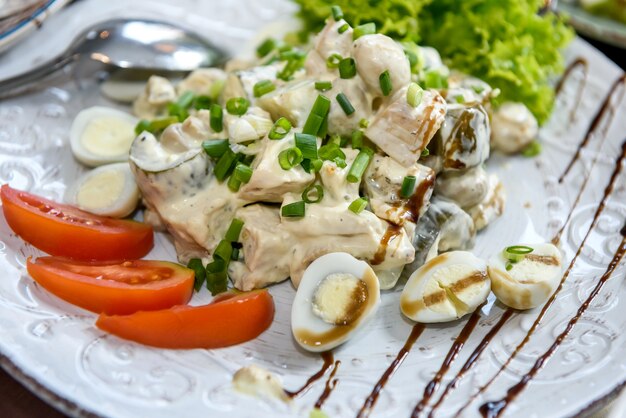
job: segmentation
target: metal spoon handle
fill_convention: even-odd
[[[34,68],[28,71],[10,78],[0,81],[0,98],[4,98],[16,95],[31,89],[44,79],[60,70],[64,68],[69,64],[75,61],[77,54],[65,53]]]

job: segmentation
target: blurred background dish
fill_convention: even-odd
[[[558,10],[568,16],[570,24],[580,33],[594,39],[622,48],[626,48],[626,25],[623,20],[626,19],[626,2],[619,0],[598,0],[588,1],[571,0],[558,3]],[[609,13],[614,18],[608,17]],[[611,14],[608,10],[614,10]],[[621,9],[621,13],[616,12]]]

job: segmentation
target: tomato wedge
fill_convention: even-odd
[[[112,219],[88,213],[68,205],[59,204],[23,191],[16,190],[5,184],[0,188],[0,194],[4,215],[11,229],[23,239],[39,249],[51,255],[68,257],[81,260],[119,260],[140,258],[147,254],[153,246],[153,231],[149,225],[133,221]]]
[[[41,257],[32,262],[30,258],[27,262],[28,272],[40,285],[63,300],[96,313],[118,314],[123,315],[134,313],[141,310],[155,310],[166,309],[173,306],[187,303],[192,296],[195,272],[180,265],[168,262],[140,260],[128,261],[114,264],[99,262],[78,262],[73,260],[55,257]]]
[[[218,348],[238,344],[255,338],[269,327],[274,317],[274,300],[267,290],[259,290],[221,298],[216,302],[203,306],[177,306],[166,310],[147,312],[139,312],[126,316],[113,316],[101,314],[96,323],[99,328],[122,338],[138,342],[146,345],[164,348],[189,349],[196,348]]]

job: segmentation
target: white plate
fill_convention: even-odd
[[[51,296],[28,277],[24,269],[25,257],[41,254],[12,234],[4,219],[0,220],[0,352],[5,356],[0,363],[45,397],[75,415],[95,414],[115,417],[232,416],[306,416],[325,386],[323,378],[290,407],[243,396],[231,391],[231,374],[241,366],[254,363],[268,368],[282,377],[287,388],[298,388],[321,364],[320,358],[298,350],[290,334],[289,313],[294,291],[288,282],[271,288],[277,307],[274,325],[257,340],[229,349],[176,351],[147,348],[105,334],[94,327],[95,316]],[[602,138],[593,138],[573,172],[562,185],[556,181],[619,70],[601,54],[579,39],[567,51],[568,59],[584,55],[590,63],[590,76],[575,122],[564,124],[564,102],[544,132],[544,153],[537,159],[493,157],[488,170],[499,173],[507,188],[508,200],[506,214],[480,235],[474,252],[485,257],[509,244],[552,236],[566,215]],[[565,418],[595,408],[626,380],[626,289],[623,283],[625,268],[621,266],[548,364],[506,412],[509,417]],[[73,159],[67,145],[70,122],[80,109],[96,104],[108,104],[93,85],[79,87],[70,83],[0,104],[0,182],[59,200],[67,184],[84,170]],[[259,2],[178,1],[176,6],[162,3],[86,0],[50,18],[48,31],[26,41],[23,49],[11,51],[0,65],[2,77],[55,52],[54,48],[92,22],[114,16],[161,17],[193,28],[233,50],[263,25],[294,10],[293,5],[282,0]],[[552,342],[589,292],[618,244],[617,232],[626,216],[626,183],[622,176],[600,224],[543,324],[520,355],[487,392],[484,399],[499,398]],[[383,294],[381,310],[367,331],[334,352],[341,364],[336,376],[340,381],[323,408],[332,417],[353,417],[410,333],[411,325],[399,315],[397,291]],[[408,416],[466,320],[427,328],[383,392],[373,412],[374,417]],[[621,103],[598,156],[590,181],[562,241],[569,260],[580,241],[611,172],[626,129],[626,104]],[[494,339],[481,358],[440,410],[440,416],[450,416],[477,386],[489,379],[525,333],[538,313],[538,309],[515,316]],[[501,314],[502,308],[494,305],[483,318],[443,381],[447,383]],[[150,258],[174,260],[175,253],[167,238],[160,235]],[[210,297],[204,292],[195,298],[193,303],[205,303]],[[468,410],[467,416],[478,416],[476,404]],[[42,48],[29,52],[27,47],[40,44]]]

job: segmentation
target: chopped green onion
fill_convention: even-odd
[[[323,199],[324,193],[322,186],[318,185],[309,185],[303,192],[301,196],[304,202],[310,204],[319,203]]]
[[[288,55],[291,56],[285,65],[282,70],[277,73],[276,77],[282,80],[287,81],[291,80],[295,72],[303,67],[305,55],[303,53],[295,51]]]
[[[216,104],[212,104],[210,108],[210,123],[211,129],[215,132],[221,132],[223,129],[223,111],[220,106]]]
[[[338,67],[340,62],[343,58],[342,56],[336,53],[334,53],[328,57],[326,63],[328,68],[336,68]]]
[[[389,72],[390,71],[386,70],[380,74],[379,78],[379,82],[381,90],[384,96],[388,96],[391,93],[392,89],[392,84]]]
[[[253,173],[252,169],[250,167],[246,165],[241,163],[237,163],[237,164],[234,171],[233,177],[234,177],[238,180],[243,183],[248,183]]]
[[[411,70],[412,69],[416,66],[416,65],[418,62],[418,58],[416,54],[414,52],[405,50],[405,54],[409,62]]]
[[[349,170],[347,177],[347,181],[351,183],[359,183],[361,180],[363,174],[367,168],[369,164],[371,157],[373,153],[365,147],[360,150],[360,151]]]
[[[250,104],[248,100],[242,97],[237,97],[235,98],[230,98],[226,104],[226,108],[229,114],[239,116],[244,115],[247,111]]]
[[[323,161],[320,159],[317,159],[313,160],[309,160],[310,162],[310,169],[315,173],[319,172],[321,169],[323,165]]]
[[[410,106],[415,107],[419,106],[422,100],[423,94],[423,89],[416,83],[410,83],[407,92],[407,102]]]
[[[315,82],[315,89],[319,90],[320,91],[326,91],[331,89],[332,87],[332,82],[328,81],[317,81],[319,82]]]
[[[362,212],[366,207],[368,203],[367,199],[363,197],[361,197],[351,202],[351,203],[348,208],[351,211],[356,214],[358,214]]]
[[[239,248],[235,248],[234,246],[231,256],[231,260],[233,261],[237,261],[239,258]]]
[[[336,21],[343,19],[344,15],[342,10],[340,6],[334,5],[332,7],[331,5],[331,10],[333,18]]]
[[[524,157],[530,157],[528,158],[534,157],[540,154],[542,149],[541,145],[537,140],[533,140],[530,144],[523,149],[521,153]]]
[[[340,168],[345,168],[347,165],[345,158],[337,157],[333,159],[333,162]]]
[[[183,122],[189,115],[188,111],[177,104],[175,103],[169,103],[167,106],[169,116],[176,116],[179,122]]]
[[[284,217],[304,217],[305,213],[305,201],[299,201],[285,205],[281,209],[281,215]]]
[[[205,109],[209,109],[212,103],[213,103],[213,99],[211,97],[202,95],[204,96],[197,96],[195,97],[193,105],[194,109],[198,110]]]
[[[140,120],[137,124],[135,128],[135,134],[138,135],[142,133],[144,131],[149,131],[150,125],[150,121],[143,119],[145,120]]]
[[[239,240],[240,234],[244,225],[243,221],[237,218],[233,218],[225,235],[224,239],[230,242],[238,242]]]
[[[209,96],[213,99],[211,100],[216,101],[223,90],[225,85],[225,79],[219,79],[215,81],[214,81],[211,86],[209,92]]]
[[[234,167],[238,158],[237,154],[235,154],[229,147],[219,159],[216,164],[214,168],[214,174],[217,180],[222,181],[230,174]]]
[[[376,24],[372,22],[364,24],[355,27],[353,35],[353,40],[355,40],[362,36],[366,35],[375,34],[376,32]]]
[[[506,263],[505,267],[506,271],[510,271],[513,267],[514,266],[510,263]]]
[[[480,94],[484,92],[485,88],[482,86],[478,85],[474,85],[473,87],[472,85],[472,89],[475,93]]]
[[[228,278],[227,271],[227,265],[224,261],[219,259],[215,259],[212,263],[209,263],[206,267],[206,273],[207,289],[214,295],[227,291],[227,282]]]
[[[333,142],[330,142],[325,145],[319,148],[318,153],[319,158],[325,161],[328,160],[334,160],[335,158],[339,158],[346,159],[345,153],[341,149],[337,143]]]
[[[189,108],[192,104],[195,96],[193,92],[189,91],[187,91],[181,95],[176,102],[176,103],[180,108],[185,109]]]
[[[328,132],[328,117],[325,117],[322,122],[322,125],[321,125],[317,134],[320,138],[324,138],[327,136]]]
[[[462,104],[465,103],[465,99],[463,95],[459,94],[461,95],[456,95],[455,98],[456,103]]]
[[[414,192],[416,183],[416,177],[411,175],[412,176],[405,176],[402,183],[400,195],[403,198],[408,198],[412,196]]]
[[[366,129],[369,125],[369,120],[362,118],[359,122],[359,126],[364,129]]]
[[[313,160],[318,158],[317,145],[317,140],[314,135],[299,133],[294,134],[296,147],[300,150],[303,158]]]
[[[163,130],[172,124],[179,122],[178,118],[174,116],[153,120],[150,123],[147,130],[152,133],[155,133]]]
[[[202,263],[202,261],[198,258],[193,258],[188,261],[187,267],[194,271],[194,287],[196,292],[198,292],[204,283],[206,279],[206,272],[205,268]]]
[[[355,110],[349,100],[344,93],[339,93],[336,97],[337,102],[338,102],[345,114],[349,116],[355,112]]]
[[[347,23],[346,23],[342,25],[338,28],[338,33],[341,34],[342,34],[347,31],[350,27],[351,26]]]
[[[425,88],[430,89],[443,89],[448,87],[448,81],[446,76],[445,76],[437,70],[431,70],[426,72],[424,76],[424,84]]]
[[[253,87],[253,93],[256,98],[260,97],[275,90],[276,86],[269,80],[264,80],[257,82]]]
[[[334,144],[338,146],[341,146],[341,143],[342,139],[340,135],[336,134],[334,135],[333,135],[329,138],[328,143],[327,145],[332,144]]]
[[[241,186],[242,182],[239,180],[233,175],[231,175],[228,180],[227,185],[227,186],[234,194],[238,191]]]
[[[220,140],[207,140],[202,142],[202,147],[208,156],[215,158],[220,158],[229,148],[229,143],[228,139],[222,139]]]
[[[299,149],[295,147],[291,147],[280,152],[278,156],[279,164],[283,170],[288,170],[294,167],[299,164],[303,161],[303,157],[302,153]]]
[[[257,56],[260,58],[264,57],[270,53],[270,52],[276,48],[277,44],[275,40],[271,38],[268,38],[256,48]]]
[[[519,262],[523,260],[527,254],[531,253],[535,250],[531,247],[520,245],[516,245],[514,246],[510,246],[505,248],[503,252],[504,257],[511,263],[515,263]]]
[[[312,135],[318,135],[323,124],[329,112],[330,108],[330,100],[326,97],[322,95],[318,95],[304,125],[302,131],[303,134]]]
[[[227,240],[221,240],[217,246],[213,254],[214,260],[222,260],[227,266],[230,260],[233,248],[231,242]]]
[[[302,59],[306,57],[305,53],[299,50],[291,49],[293,50],[290,50],[284,51],[279,54],[279,59],[283,61],[286,60],[298,60]]]
[[[424,148],[426,149],[423,149],[421,153],[420,158],[424,158],[429,156],[430,154],[430,152],[428,148]]]
[[[361,149],[363,146],[364,140],[364,136],[363,131],[359,130],[356,130],[352,132],[351,138],[352,148],[355,149]]]
[[[351,58],[345,58],[340,61],[338,65],[340,76],[343,79],[349,79],[354,77],[357,72],[355,59]]]
[[[279,140],[284,138],[291,130],[292,126],[290,121],[284,117],[280,117],[274,124],[269,133],[268,136],[270,140]]]

